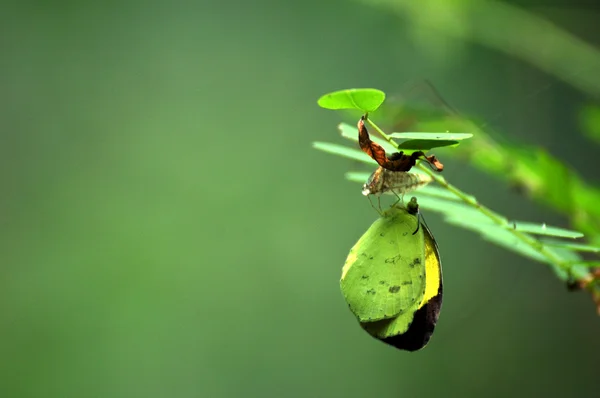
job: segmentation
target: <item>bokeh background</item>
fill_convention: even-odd
[[[357,185],[343,179],[343,172],[360,168],[358,164],[313,150],[312,140],[338,140],[335,128],[341,115],[317,108],[316,99],[325,92],[348,87],[373,87],[396,93],[412,81],[428,78],[455,108],[478,117],[523,143],[543,145],[598,184],[596,149],[584,140],[576,121],[577,110],[591,98],[584,88],[598,84],[598,65],[572,62],[562,78],[508,52],[479,43],[475,31],[469,40],[432,28],[453,17],[437,1],[423,1],[423,7],[396,7],[393,2],[329,1],[124,1],[3,2],[0,8],[0,174],[2,181],[0,243],[0,397],[257,397],[596,396],[600,322],[588,295],[568,292],[546,267],[486,243],[472,233],[444,224],[435,213],[426,216],[440,246],[445,273],[445,301],[439,324],[430,345],[418,353],[400,352],[372,339],[359,328],[340,295],[338,280],[347,251],[376,216]],[[462,163],[446,162],[445,178],[508,217],[569,227],[564,219]],[[521,2],[517,6],[592,44],[598,44],[600,13],[593,7],[558,1],[551,7]],[[510,31],[510,21],[499,19],[489,30]],[[538,53],[554,53],[551,43]]]

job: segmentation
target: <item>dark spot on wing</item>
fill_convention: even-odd
[[[412,285],[412,281],[408,280],[410,281],[405,281],[400,284],[402,285]]]
[[[391,263],[395,264],[401,257],[399,254],[393,257],[385,259],[385,263]]]
[[[367,275],[362,275],[361,279],[367,279],[370,277]]]
[[[390,293],[396,293],[400,291],[400,286],[396,285],[392,286],[388,289]]]
[[[376,291],[375,290],[371,288],[372,289],[367,290],[366,293],[369,294],[375,295],[376,293]]]
[[[421,263],[421,262],[420,258],[416,258],[408,265],[412,268],[413,268],[417,265],[420,265]]]
[[[379,281],[380,286],[381,285],[384,285],[386,282],[382,280],[383,281]]]

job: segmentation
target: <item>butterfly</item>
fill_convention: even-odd
[[[351,311],[355,316],[363,329],[376,339],[402,350],[415,351],[427,345],[434,331],[441,310],[443,290],[441,261],[437,244],[430,231],[420,220],[417,201],[414,196],[405,207],[395,206],[386,211],[371,226],[352,248],[343,267],[340,283],[342,293]]]

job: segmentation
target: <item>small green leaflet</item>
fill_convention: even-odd
[[[457,146],[461,140],[467,139],[472,137],[472,134],[462,133],[425,133],[421,132],[415,133],[408,132],[406,133],[393,133],[390,137],[403,139],[404,141],[398,145],[398,150],[427,150],[440,147],[449,146]]]
[[[591,245],[576,243],[565,242],[557,239],[548,238],[541,241],[545,244],[545,245],[567,249],[575,251],[585,252],[600,253],[600,247]]]
[[[322,142],[318,141],[313,143],[313,147],[324,152],[330,153],[350,159],[355,160],[372,165],[376,165],[376,162],[362,151],[356,149],[341,145],[327,142]]]
[[[472,137],[472,134],[464,133],[420,132],[409,132],[407,133],[393,133],[390,137],[404,140],[395,147],[391,145],[386,141],[375,136],[371,137],[372,140],[383,147],[386,151],[391,152],[398,150],[402,150],[406,153],[410,153],[419,150],[425,151],[435,148],[447,146],[456,146],[461,141]],[[358,142],[356,127],[346,123],[339,123],[338,128],[343,138]]]
[[[513,228],[519,231],[525,232],[538,235],[545,235],[559,237],[570,238],[574,239],[583,237],[584,235],[579,232],[556,227],[548,226],[544,223],[545,224],[538,224],[527,222],[523,222],[517,221],[512,223]]]
[[[396,132],[390,134],[390,137],[405,140],[432,140],[430,141],[440,140],[461,141],[473,137],[473,134],[468,133],[432,132],[402,132],[400,133]]]
[[[323,108],[332,110],[347,109],[356,109],[365,112],[370,112],[374,111],[382,104],[385,99],[385,93],[380,90],[369,88],[365,88],[361,89],[349,89],[331,92],[322,96],[318,99],[318,105]]]

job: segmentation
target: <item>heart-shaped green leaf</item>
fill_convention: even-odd
[[[357,109],[366,112],[373,112],[382,104],[385,99],[385,93],[381,90],[366,88],[362,89],[347,89],[333,92],[326,94],[319,98],[318,103],[322,108],[335,110],[344,109]]]

